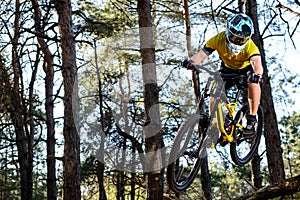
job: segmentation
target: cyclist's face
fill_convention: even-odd
[[[229,41],[229,39],[226,39],[226,43],[228,48],[229,48],[231,53],[235,55],[238,55],[244,48],[246,44],[241,45],[237,45]]]
[[[237,35],[230,34],[228,37],[229,41],[234,44],[237,45],[241,46],[245,44],[248,40],[248,38],[244,38],[236,36]]]

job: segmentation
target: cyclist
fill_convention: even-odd
[[[244,133],[249,136],[255,135],[257,121],[256,116],[259,104],[261,94],[260,83],[262,79],[263,70],[260,53],[258,48],[251,39],[251,37],[254,32],[253,22],[249,16],[240,13],[234,15],[227,23],[226,30],[219,33],[207,41],[203,48],[189,59],[184,60],[181,65],[189,70],[194,69],[194,64],[198,65],[211,54],[216,50],[222,62],[220,72],[225,74],[231,73],[244,74],[248,76],[248,99],[250,107],[250,112],[247,118],[247,125],[244,129]],[[225,90],[229,89],[234,83],[227,80],[225,83]]]

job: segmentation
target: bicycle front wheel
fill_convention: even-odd
[[[259,106],[257,114],[257,129],[256,133],[252,138],[248,138],[243,136],[243,130],[241,129],[237,129],[237,133],[235,142],[231,143],[230,148],[231,157],[234,163],[241,166],[246,164],[251,160],[259,145],[262,133],[263,123],[263,111],[261,106]],[[246,117],[249,112],[249,105],[246,113],[240,123],[241,124],[246,124]]]
[[[205,129],[204,127],[208,119],[206,115],[194,115],[186,120],[180,127],[176,136],[170,153],[169,162],[170,163],[167,169],[167,178],[168,184],[171,190],[175,192],[180,192],[186,190],[191,184],[194,180],[196,176],[203,161],[203,159],[206,155],[206,148],[204,147]]]

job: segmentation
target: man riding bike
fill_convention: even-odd
[[[253,22],[250,17],[244,14],[235,14],[227,23],[226,30],[217,34],[206,42],[205,46],[188,60],[187,59],[182,62],[182,66],[190,70],[194,68],[194,65],[198,65],[211,54],[216,50],[222,62],[220,72],[224,74],[231,74],[231,73],[248,75],[248,99],[250,107],[250,112],[247,118],[247,125],[244,129],[244,135],[253,136],[256,132],[257,121],[256,116],[260,100],[261,92],[260,83],[262,79],[263,70],[260,53],[258,48],[251,39],[251,37],[254,32]],[[225,90],[228,90],[234,83],[227,80],[225,83]]]

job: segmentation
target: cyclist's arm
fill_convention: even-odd
[[[254,73],[260,75],[264,74],[263,73],[263,69],[261,60],[261,56],[259,55],[255,55],[250,58],[250,62],[254,70]]]
[[[196,65],[198,65],[210,55],[210,54],[215,50],[207,47],[206,48],[206,44],[202,49],[203,50],[201,50],[190,58],[190,59],[194,61]]]

